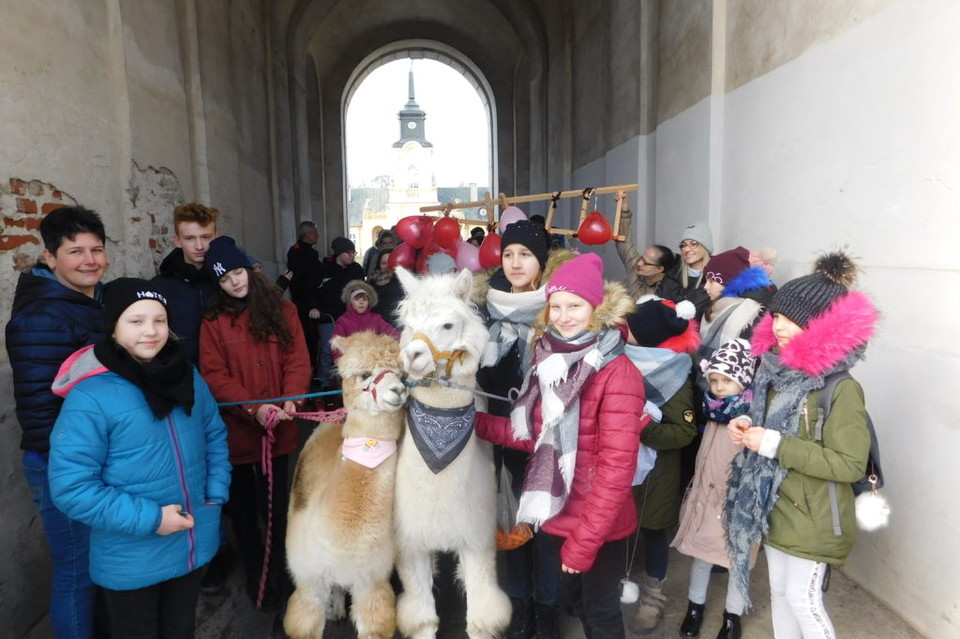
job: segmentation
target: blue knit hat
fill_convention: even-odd
[[[227,273],[237,268],[253,268],[247,256],[236,245],[234,239],[228,236],[219,236],[211,241],[204,256],[204,267],[210,274],[213,280],[217,281]]]

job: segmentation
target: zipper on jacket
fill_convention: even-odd
[[[172,417],[169,414],[166,419],[172,442],[180,486],[183,493],[185,510],[190,514],[195,516],[190,499],[188,487],[181,448]],[[195,529],[191,528],[186,531],[188,538],[188,569],[191,573],[196,567],[196,546]]]

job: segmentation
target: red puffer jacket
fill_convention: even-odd
[[[570,496],[560,512],[541,526],[545,532],[567,538],[561,549],[561,560],[567,566],[583,572],[590,570],[600,547],[606,542],[625,538],[636,529],[637,521],[631,486],[635,472],[641,432],[648,419],[643,413],[645,398],[642,374],[625,355],[620,355],[591,377],[581,391],[579,411],[580,417],[577,456]],[[542,422],[539,405],[534,411],[534,438],[527,440],[515,440],[510,418],[478,413],[476,423],[476,431],[479,437],[500,445],[531,452],[540,433]]]
[[[249,314],[245,311],[235,319],[224,313],[211,320],[203,320],[200,335],[200,352],[201,372],[217,402],[234,402],[300,395],[308,392],[311,374],[311,366],[296,308],[290,301],[282,300],[282,311],[293,336],[293,343],[289,349],[283,350],[275,339],[264,342],[255,340],[249,329]],[[221,414],[227,426],[231,464],[246,464],[258,462],[261,458],[261,437],[264,431],[254,416],[261,403],[254,401],[242,405],[221,408]],[[297,429],[295,421],[289,420],[277,425],[273,457],[293,452],[297,444]]]

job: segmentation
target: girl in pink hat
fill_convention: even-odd
[[[620,607],[620,583],[628,536],[636,530],[637,520],[631,490],[643,424],[644,388],[641,373],[624,354],[625,315],[635,306],[621,284],[602,281],[602,262],[596,254],[584,254],[558,268],[545,287],[546,307],[537,319],[532,361],[509,418],[478,413],[476,428],[479,436],[497,444],[530,452],[516,519],[537,527],[537,552],[545,555],[537,562],[539,566],[553,565],[553,575],[542,575],[557,584],[579,580],[581,622],[591,639],[624,638],[624,630]]]

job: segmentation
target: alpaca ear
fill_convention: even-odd
[[[470,270],[465,268],[457,274],[454,284],[454,293],[464,301],[466,302],[470,302],[473,285],[473,274]]]
[[[417,279],[416,276],[403,267],[399,267],[395,269],[395,274],[399,280],[405,292],[410,293],[415,288]]]

